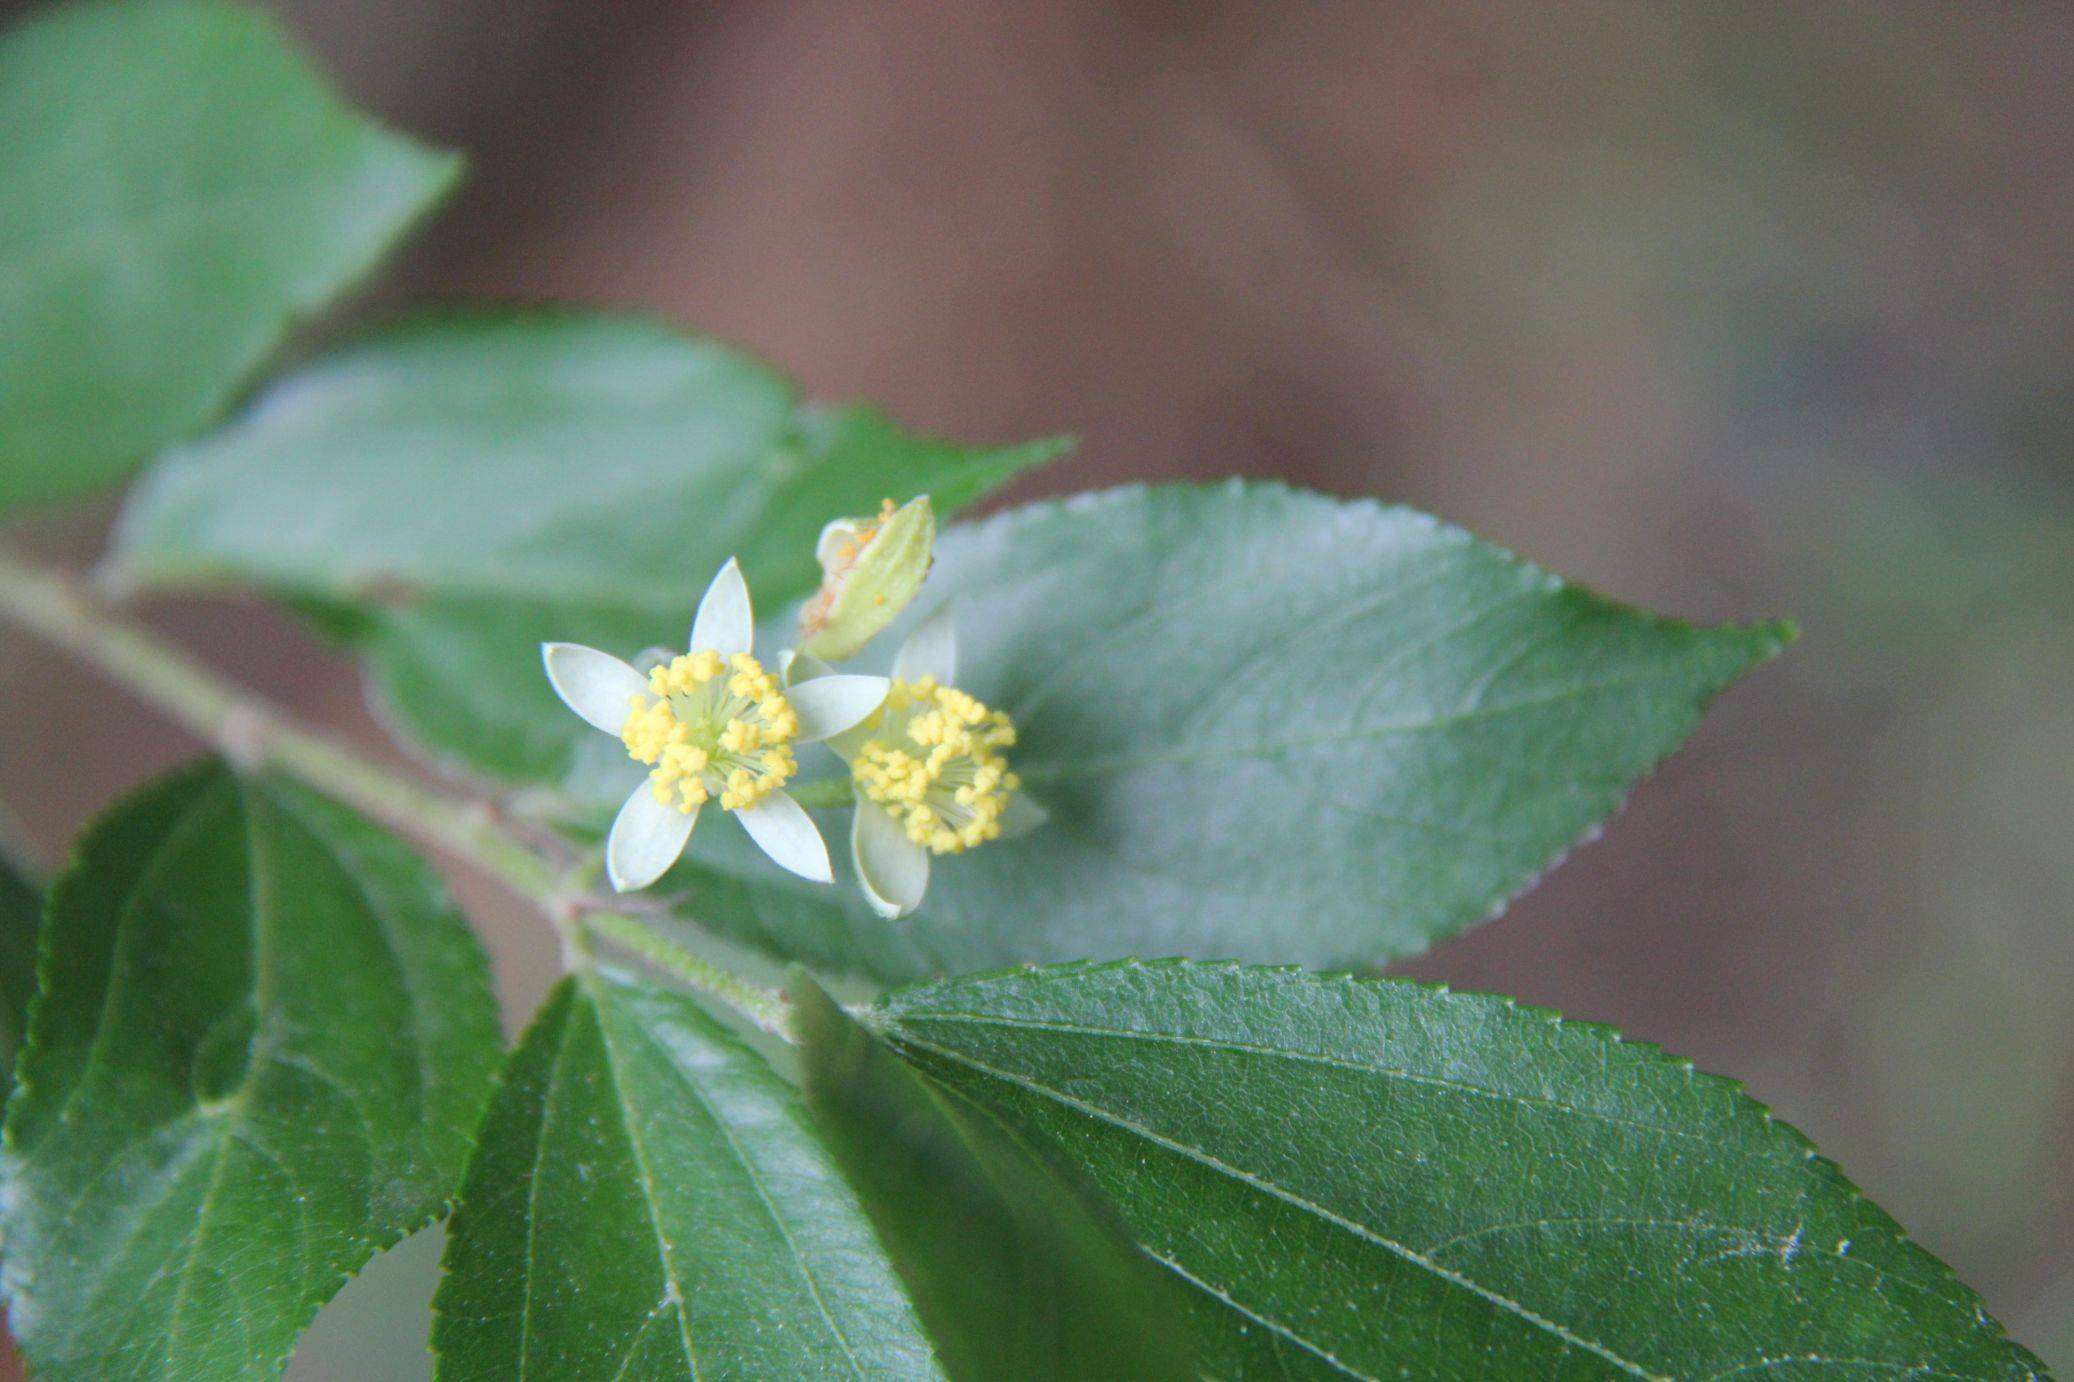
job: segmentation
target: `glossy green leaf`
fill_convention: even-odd
[[[685,996],[608,972],[563,981],[508,1063],[453,1221],[433,1334],[442,1382],[727,1377],[931,1377],[939,1375],[907,1297],[849,1189],[809,1131],[795,1091]]]
[[[814,542],[826,520],[927,491],[944,513],[1060,451],[1053,443],[977,451],[910,437],[868,409],[803,407],[789,382],[746,356],[643,319],[540,313],[428,318],[339,351],[286,378],[234,426],[162,459],[131,500],[119,534],[118,562],[139,581],[246,583],[342,613],[360,626],[375,679],[404,731],[428,750],[494,776],[551,781],[568,768],[571,745],[588,732],[554,697],[540,674],[538,644],[552,640],[588,643],[630,658],[648,645],[683,646],[699,595],[730,554],[739,557],[762,610],[775,613],[819,584]]]
[[[24,1032],[28,1010],[35,993],[37,945],[42,906],[40,894],[0,860],[0,1098],[11,1086],[15,1057]]]
[[[859,1193],[910,1286],[949,1372],[960,1379],[1193,1378],[1180,1295],[1126,1239],[1110,1214],[1073,1176],[966,1100],[916,1077],[802,973],[791,986],[800,1028],[807,1099],[823,1136]]]
[[[1612,1032],[1490,998],[1398,981],[1319,976],[1292,970],[1132,962],[984,975],[891,993],[873,1013],[872,1026],[928,1076],[1058,1142],[1119,1207],[1146,1250],[1192,1288],[1206,1368],[1220,1376],[1505,1377],[2037,1377],[2040,1364],[2006,1339],[1976,1298],[1796,1134],[1734,1085]]]
[[[209,420],[277,344],[287,329],[366,272],[385,248],[455,180],[457,160],[391,134],[346,110],[263,16],[236,6],[186,3],[96,3],[53,7],[0,39],[0,508],[70,495],[112,481],[151,450]]]
[[[894,980],[1012,963],[1159,954],[1359,966],[1406,957],[1494,912],[1616,809],[1630,785],[1685,738],[1712,696],[1787,640],[1781,626],[1699,628],[1612,603],[1411,510],[1329,499],[1272,485],[1129,489],[1029,507],[944,533],[916,617],[946,598],[956,600],[961,686],[1013,715],[1021,738],[1009,757],[1051,822],[1024,838],[937,860],[921,911],[895,924],[875,919],[857,898],[794,885],[719,831],[700,831],[692,849],[707,871],[690,882],[697,916],[780,953]],[[829,838],[847,839],[847,820],[826,815]]]
[[[13,1331],[40,1379],[259,1378],[276,1376],[309,1318],[375,1252],[440,1212],[458,1180],[501,1046],[484,958],[436,878],[395,839],[302,788],[203,765],[164,778],[117,805],[91,829],[51,891],[42,939],[43,979],[5,1128],[5,1288]]]

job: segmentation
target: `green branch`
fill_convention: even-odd
[[[798,1040],[791,1026],[791,1007],[781,993],[754,984],[668,940],[630,916],[610,911],[585,912],[582,924],[593,933],[637,955],[689,985],[728,1004],[762,1030],[792,1043]]]
[[[73,653],[152,705],[243,769],[276,771],[322,791],[379,822],[467,862],[535,904],[561,934],[567,951],[579,959],[585,952],[582,931],[586,925],[737,1011],[761,1029],[788,1036],[785,999],[669,944],[626,916],[585,912],[585,860],[555,857],[512,832],[489,801],[457,796],[399,773],[337,739],[303,726],[277,707],[253,697],[128,618],[96,602],[75,577],[25,563],[0,551],[0,617]]]

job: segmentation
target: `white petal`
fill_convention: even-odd
[[[1004,840],[1013,839],[1035,830],[1048,820],[1048,812],[1025,791],[1019,790],[1011,795],[999,819],[1001,834],[998,838]]]
[[[894,677],[913,682],[924,676],[933,676],[940,685],[954,685],[957,661],[955,628],[951,604],[946,602],[933,611],[910,633],[897,654],[892,672]]]
[[[816,545],[816,557],[825,570],[834,564],[843,548],[848,545],[854,555],[857,535],[861,528],[856,518],[839,518],[825,525]]]
[[[717,574],[701,600],[691,633],[690,650],[694,652],[710,650],[725,656],[752,651],[754,629],[749,593],[736,560],[731,557]]]
[[[630,794],[611,827],[605,850],[608,877],[614,890],[622,892],[645,888],[661,877],[680,857],[695,827],[698,811],[681,812],[676,805],[657,802],[652,785],[645,780]]]
[[[795,689],[809,682],[838,675],[829,664],[809,654],[788,650],[780,656],[788,699],[792,697]],[[871,731],[859,723],[820,740],[846,763],[852,761],[862,746],[871,736]]]
[[[929,880],[930,860],[928,850],[910,840],[902,826],[878,805],[859,800],[854,816],[851,839],[853,863],[866,899],[879,915],[892,920],[913,911],[921,902]]]
[[[835,674],[831,665],[811,655],[789,649],[782,653],[780,661],[781,675],[788,689],[794,685]]]
[[[833,881],[827,850],[819,831],[807,813],[793,798],[781,791],[774,791],[752,806],[734,813],[757,845],[775,862],[792,873],[816,882],[829,883]]]
[[[805,743],[823,740],[856,726],[880,707],[889,691],[889,682],[885,677],[839,674],[806,680],[791,686],[785,696],[799,718],[798,740]]]
[[[647,697],[647,680],[641,673],[616,657],[585,646],[568,643],[542,644],[543,662],[551,685],[566,705],[593,727],[616,736],[622,732],[636,697]]]

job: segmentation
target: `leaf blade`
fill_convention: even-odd
[[[452,1189],[500,1044],[484,959],[430,871],[375,827],[303,789],[206,764],[165,777],[116,806],[84,837],[73,866],[53,885],[43,937],[43,979],[6,1124],[7,1234],[3,1279],[16,1335],[41,1377],[260,1377],[276,1375],[315,1309],[375,1252],[435,1215]]]
[[[1688,735],[1710,698],[1789,640],[1784,626],[1699,628],[1612,603],[1414,511],[1237,482],[1118,490],[1028,506],[941,535],[936,572],[909,619],[956,598],[963,688],[1014,716],[1019,738],[1009,759],[1051,821],[1038,831],[941,861],[920,911],[896,927],[768,877],[721,837],[693,842],[701,892],[740,900],[700,912],[764,949],[892,982],[1008,964],[1158,954],[1358,967],[1406,957],[1494,913],[1613,813],[1630,787]]]
[[[540,683],[535,649],[544,641],[576,641],[628,656],[649,645],[681,646],[698,596],[729,556],[739,556],[761,607],[772,611],[816,588],[815,538],[827,518],[876,509],[881,498],[933,490],[940,509],[956,508],[1060,450],[1058,443],[969,449],[906,435],[868,409],[803,406],[790,383],[752,358],[644,319],[566,312],[478,312],[429,315],[339,349],[281,380],[230,428],[162,458],[126,506],[115,554],[128,579],[164,584],[238,582],[359,616],[371,672],[404,733],[427,750],[498,778],[556,781],[585,735]]]
[[[934,1077],[1059,1141],[1121,1208],[1151,1255],[1195,1287],[1199,1340],[1213,1371],[1474,1377],[1578,1368],[1581,1375],[1690,1376],[1825,1359],[1968,1376],[2033,1377],[2037,1361],[2003,1337],[1974,1297],[1794,1133],[1731,1085],[1606,1031],[1492,999],[1406,983],[1233,966],[1122,963],[969,977],[889,994],[873,1021],[897,1051]]]
[[[990,1117],[913,1075],[802,972],[790,987],[802,1041],[806,1096],[822,1135],[849,1176],[908,1283],[951,1375],[962,1378],[1193,1377],[1189,1349],[1164,1285],[1084,1189]]]
[[[149,451],[209,420],[296,322],[364,275],[393,241],[452,186],[459,162],[352,115],[265,18],[228,4],[99,4],[66,6],[22,24],[0,41],[0,184],[11,189],[0,227],[0,446],[0,509],[70,496],[112,481]]]
[[[453,1224],[433,1335],[442,1379],[617,1376],[629,1379],[725,1375],[936,1376],[929,1346],[854,1199],[809,1134],[794,1095],[767,1065],[682,995],[605,972],[563,981],[514,1055]]]

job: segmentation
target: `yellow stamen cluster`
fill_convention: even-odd
[[[992,710],[970,695],[926,676],[914,683],[893,679],[877,733],[862,745],[852,763],[854,780],[863,797],[884,807],[903,825],[910,839],[938,854],[957,853],[1000,835],[1000,818],[1019,782],[1000,751],[1015,744],[1014,726],[1006,712]]]
[[[798,717],[772,677],[752,655],[738,653],[726,658],[711,650],[682,655],[649,671],[649,697],[636,697],[621,736],[631,757],[651,767],[650,778],[657,801],[689,813],[717,794],[722,809],[739,810],[755,804],[784,785],[797,769],[790,745],[798,732]]]

